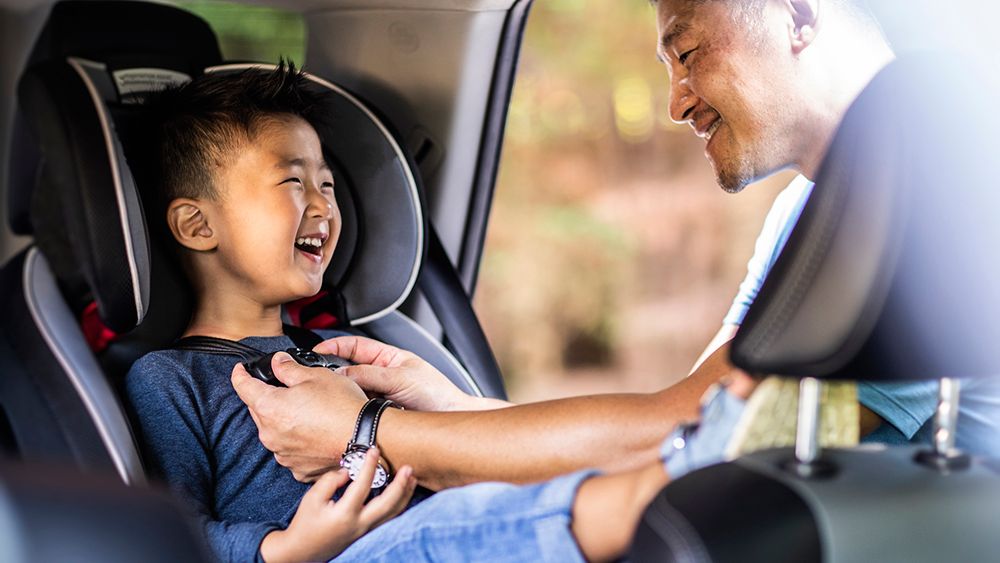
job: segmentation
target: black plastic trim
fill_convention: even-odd
[[[507,118],[527,16],[534,0],[517,0],[508,13],[498,51],[481,140],[477,167],[471,193],[466,225],[456,267],[460,277],[470,297],[474,295],[495,188]]]

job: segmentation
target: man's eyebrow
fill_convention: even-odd
[[[690,22],[682,21],[671,25],[663,35],[660,42],[660,48],[663,53],[668,53],[674,41],[681,35],[690,29]]]

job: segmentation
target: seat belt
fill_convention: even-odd
[[[485,396],[507,400],[499,367],[472,306],[471,300],[433,225],[428,220],[428,245],[425,265],[421,269],[418,279],[419,288],[443,328],[446,346],[467,369],[479,386]]]

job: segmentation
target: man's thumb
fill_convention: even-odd
[[[300,365],[286,352],[276,352],[271,359],[271,368],[276,378],[284,384],[289,387],[296,385],[311,378],[310,370]]]

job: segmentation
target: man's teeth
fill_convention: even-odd
[[[705,138],[708,142],[712,137],[718,128],[721,124],[722,120],[718,119],[712,123],[706,132]]]
[[[320,238],[306,237],[301,237],[296,240],[296,244],[305,246],[306,245],[315,247],[319,247],[323,244]]]

